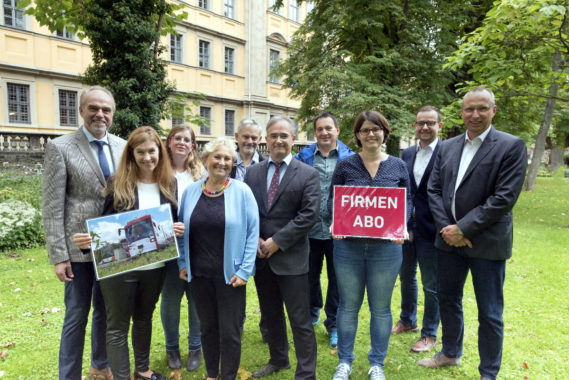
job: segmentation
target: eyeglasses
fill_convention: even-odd
[[[382,129],[378,127],[379,128],[373,128],[371,129],[367,128],[363,128],[359,130],[359,133],[366,136],[373,132],[374,135],[379,133]]]
[[[416,121],[414,124],[415,126],[420,127],[424,127],[425,125],[429,127],[432,127],[439,123],[436,121]]]

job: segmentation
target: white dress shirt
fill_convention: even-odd
[[[420,144],[417,144],[417,150],[415,159],[413,167],[413,173],[416,184],[418,188],[422,179],[422,178],[434,151],[439,140],[438,138],[431,143],[425,147],[421,148]]]

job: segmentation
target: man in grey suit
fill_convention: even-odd
[[[101,216],[104,199],[101,193],[106,184],[106,178],[114,172],[120,160],[125,144],[124,140],[106,132],[112,124],[115,104],[112,94],[106,88],[95,86],[81,93],[79,111],[84,123],[83,127],[74,132],[49,141],[46,147],[45,156],[43,188],[43,220],[50,264],[54,264],[54,271],[59,280],[65,283],[64,303],[66,308],[61,337],[59,357],[59,379],[72,380],[81,380],[83,350],[85,338],[85,330],[92,301],[93,305],[91,340],[91,359],[90,376],[99,378],[112,379],[106,356],[106,316],[104,302],[89,254],[85,254],[74,245],[72,238],[75,233],[86,233],[85,219]]]
[[[309,255],[308,233],[319,216],[320,196],[319,175],[315,169],[293,158],[291,153],[292,145],[295,139],[294,124],[290,119],[277,115],[269,120],[266,130],[266,139],[270,154],[270,158],[247,169],[244,180],[252,190],[258,204],[260,216],[260,235],[257,255],[255,280],[262,316],[267,323],[270,358],[269,363],[253,373],[253,377],[258,378],[266,376],[285,368],[290,368],[286,327],[283,303],[286,307],[292,330],[297,359],[295,379],[315,379],[316,357],[316,341],[309,310],[309,287],[308,283]]]
[[[441,145],[428,185],[429,203],[438,233],[434,244],[438,249],[439,302],[442,327],[442,350],[432,358],[419,360],[417,364],[431,368],[445,366],[460,365],[463,345],[464,327],[462,308],[463,287],[470,270],[478,308],[478,346],[480,358],[479,371],[482,379],[496,379],[501,363],[503,336],[503,289],[506,261],[512,255],[513,224],[512,210],[521,191],[526,171],[526,148],[523,140],[495,129],[491,123],[496,111],[494,96],[489,89],[478,87],[468,92],[463,99],[462,114],[467,133],[448,140]]]

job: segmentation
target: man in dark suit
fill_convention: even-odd
[[[43,180],[43,220],[50,264],[54,264],[54,271],[59,280],[65,283],[64,303],[66,308],[61,337],[59,357],[59,380],[81,380],[83,352],[86,327],[92,302],[93,306],[91,337],[91,365],[89,374],[93,377],[112,379],[106,355],[106,318],[105,307],[99,284],[96,279],[90,255],[80,251],[72,241],[73,234],[86,232],[85,219],[101,216],[104,200],[102,193],[107,179],[117,168],[125,145],[125,140],[106,132],[112,124],[115,107],[114,98],[108,90],[99,86],[95,86],[81,93],[79,110],[85,124],[76,131],[49,141],[46,147]]]
[[[260,154],[257,150],[258,145],[261,140],[261,128],[254,119],[242,119],[234,136],[238,146],[238,157],[230,173],[230,177],[243,181],[247,167],[265,160],[264,156]]]
[[[392,330],[393,335],[409,331],[418,332],[417,321],[417,307],[418,289],[416,275],[418,262],[420,268],[424,295],[424,312],[420,339],[412,346],[411,351],[416,353],[429,351],[435,346],[438,327],[440,319],[437,292],[437,250],[434,244],[436,233],[434,221],[428,205],[427,184],[441,143],[438,137],[438,133],[442,127],[442,116],[440,110],[433,106],[424,106],[418,111],[414,125],[416,136],[419,140],[418,144],[403,150],[402,159],[407,163],[410,179],[413,207],[413,214],[408,223],[409,239],[403,246],[403,259],[400,271],[401,295],[401,308],[400,319]]]
[[[428,186],[429,203],[438,231],[435,244],[438,249],[439,302],[442,325],[442,350],[433,357],[418,361],[419,365],[431,368],[461,364],[464,330],[462,307],[463,286],[470,270],[478,308],[478,346],[480,358],[479,371],[482,379],[496,379],[501,363],[503,336],[503,289],[506,260],[512,255],[513,225],[512,210],[521,191],[526,171],[526,148],[523,140],[495,129],[491,123],[496,111],[494,96],[489,89],[479,87],[468,92],[463,99],[462,116],[468,132],[442,143]]]
[[[315,169],[293,158],[291,153],[292,145],[295,138],[293,121],[280,115],[270,119],[267,125],[267,144],[270,154],[269,159],[248,168],[244,180],[251,188],[258,204],[260,217],[260,235],[257,255],[255,280],[262,316],[267,321],[270,358],[269,363],[253,373],[253,377],[258,378],[266,376],[285,368],[289,368],[288,347],[283,301],[286,307],[292,330],[297,358],[296,379],[315,379],[316,357],[316,340],[310,316],[308,275],[309,265],[309,250],[308,233],[318,217],[320,202],[319,174]]]

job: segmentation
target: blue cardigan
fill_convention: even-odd
[[[257,204],[252,192],[248,186],[241,181],[233,180],[230,185],[224,192],[225,202],[225,227],[223,261],[224,276],[227,284],[234,274],[246,281],[254,274],[259,235],[259,214]],[[185,228],[184,235],[178,238],[178,246],[180,250],[180,256],[178,260],[179,270],[186,268],[188,273],[188,282],[191,282],[190,255],[189,248],[190,218],[202,192],[201,186],[205,179],[202,179],[189,185],[184,191],[179,209],[179,220],[184,222]]]

